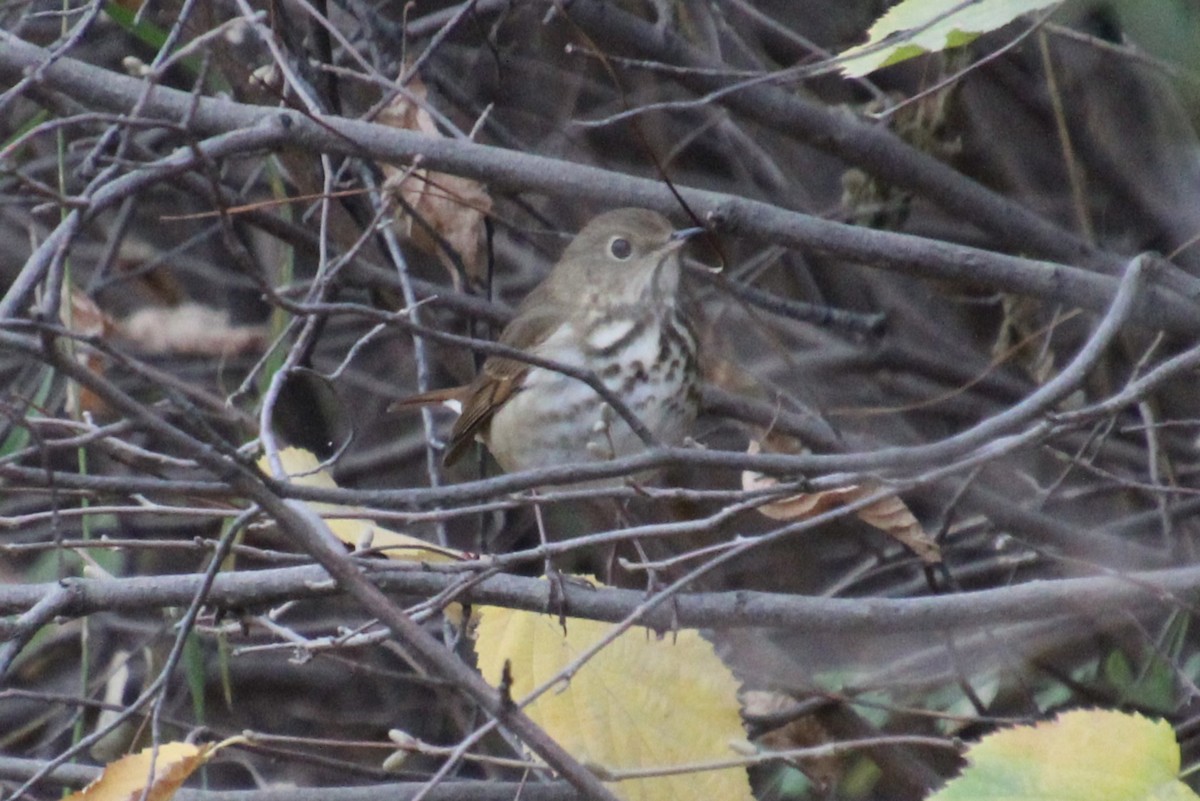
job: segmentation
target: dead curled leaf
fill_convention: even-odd
[[[416,165],[405,168],[384,164],[382,169],[386,177],[384,188],[400,198],[413,213],[401,208],[397,215],[403,233],[417,247],[436,256],[456,279],[457,275],[453,262],[437,241],[438,236],[459,255],[470,279],[480,279],[484,263],[483,220],[491,210],[492,201],[482,184],[466,178],[427,170]],[[418,77],[414,76],[407,84],[408,95],[398,95],[380,111],[375,122],[437,138],[443,137],[428,111],[424,107],[428,91]],[[421,217],[421,223],[414,219],[414,215]]]
[[[106,338],[111,332],[115,325],[113,319],[102,311],[93,299],[77,288],[72,287],[69,294],[70,302],[70,318],[67,324],[71,331],[84,336]]]
[[[116,322],[99,307],[92,298],[72,285],[69,292],[69,314],[63,313],[63,323],[71,331],[82,336],[107,340],[116,328]],[[74,414],[86,412],[103,417],[108,411],[108,406],[99,396],[86,387],[78,387],[77,395],[74,391],[70,403]],[[76,354],[76,360],[96,376],[103,376],[106,372],[107,362],[94,349],[80,349]]]
[[[888,495],[855,511],[855,515],[864,522],[880,530],[910,550],[926,565],[936,565],[942,562],[940,549],[935,540],[928,535],[902,499],[895,495]],[[774,500],[756,508],[760,513],[772,519],[781,521],[802,520],[845,505],[877,493],[883,486],[876,482],[866,482],[813,493],[799,493]],[[756,491],[773,488],[778,485],[778,480],[753,471],[743,471],[742,486],[745,491]],[[762,451],[761,443],[752,440],[746,451],[752,455]]]

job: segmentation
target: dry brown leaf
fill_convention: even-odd
[[[792,718],[781,725],[763,732],[754,738],[755,743],[765,749],[777,751],[786,751],[827,745],[836,741],[835,737],[821,722],[817,714],[809,713]],[[797,707],[797,700],[780,692],[761,690],[745,690],[740,695],[744,715],[749,718],[775,716]],[[844,776],[846,765],[840,757],[801,758],[804,774],[824,787],[832,787]]]
[[[147,307],[116,323],[116,330],[126,339],[136,343],[139,348],[150,353],[175,353],[214,356],[227,356],[248,351],[260,350],[266,346],[267,332],[262,326],[241,326],[231,324],[225,311],[195,303],[186,303],[172,307]]]
[[[109,339],[116,327],[115,321],[101,310],[94,300],[73,285],[69,291],[69,315],[64,315],[64,325],[72,332],[83,336]],[[85,387],[80,387],[77,392],[72,390],[69,405],[76,416],[85,412],[101,418],[107,414],[108,406],[99,396]],[[78,362],[95,375],[104,376],[107,362],[94,350],[87,349],[77,353]]]
[[[66,323],[72,332],[85,336],[94,336],[106,338],[110,335],[115,325],[113,319],[102,311],[92,298],[73,286],[70,290],[70,319]]]
[[[701,366],[704,380],[730,393],[756,396],[760,394],[761,382],[752,375],[743,365],[732,359],[710,354],[717,353],[716,347],[705,349],[702,344],[701,351],[707,355]],[[710,334],[712,330],[706,327],[702,333]]]
[[[1010,358],[1023,369],[1040,385],[1045,383],[1056,374],[1056,355],[1051,343],[1052,329],[1047,329],[1043,315],[1042,299],[1003,295],[1004,316],[992,350],[997,359]]]
[[[889,495],[855,511],[855,515],[864,522],[882,531],[909,549],[927,566],[942,563],[940,549],[935,540],[929,536],[907,506],[898,496]],[[877,493],[883,487],[875,481],[811,493],[798,493],[758,506],[757,511],[772,519],[784,521],[805,519]],[[742,486],[747,491],[768,489],[778,485],[777,479],[752,471],[743,471]],[[751,455],[761,452],[761,444],[752,440],[747,449]]]
[[[66,801],[125,801],[142,798],[152,801],[168,801],[191,774],[209,759],[216,749],[212,744],[197,745],[181,742],[171,742],[130,755],[109,764],[98,778],[83,789],[67,797]]]
[[[459,255],[471,281],[481,280],[484,264],[484,218],[491,211],[492,201],[483,185],[467,178],[425,170],[417,166],[405,168],[384,164],[382,169],[386,177],[385,189],[396,194]],[[410,96],[398,95],[380,111],[375,122],[437,138],[442,136],[432,118],[423,106],[428,92],[418,77],[414,76],[406,86]],[[403,209],[398,220],[404,233],[417,247],[436,256],[449,271],[457,287],[457,274],[452,261],[429,231]]]

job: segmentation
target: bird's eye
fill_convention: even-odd
[[[609,251],[612,257],[621,261],[629,259],[633,251],[633,247],[629,240],[625,238],[617,236],[612,238],[609,243]]]

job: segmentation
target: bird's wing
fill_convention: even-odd
[[[519,391],[524,377],[530,369],[529,363],[503,357],[493,356],[486,359],[480,373],[465,394],[462,411],[451,431],[443,462],[448,466],[460,458],[472,444],[477,434],[484,430],[500,407]],[[532,294],[518,310],[518,314],[502,333],[499,342],[524,351],[533,351],[560,328],[565,318],[562,310]]]

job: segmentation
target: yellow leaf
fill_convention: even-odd
[[[935,52],[964,45],[986,32],[1000,28],[1022,15],[1056,4],[1059,0],[974,0],[970,3],[959,0],[905,0],[891,8],[875,22],[868,33],[868,41],[840,53],[840,68],[845,76],[862,77],[873,71],[928,52]]]
[[[391,559],[427,563],[440,563],[460,561],[467,557],[461,552],[438,546],[421,539],[380,526],[363,517],[361,509],[342,505],[325,503],[310,503],[313,510],[320,515],[334,536],[354,549],[371,548]],[[280,458],[284,469],[293,483],[313,487],[336,488],[337,484],[312,453],[301,448],[286,448],[280,451]],[[458,603],[449,603],[442,610],[446,620],[459,628],[463,625],[463,606]],[[260,469],[268,470],[264,456],[259,462]],[[339,512],[348,516],[338,517]]]
[[[98,778],[86,787],[68,797],[65,801],[135,801],[143,797],[148,801],[166,801],[172,797],[186,779],[200,766],[206,762],[215,750],[212,744],[197,745],[181,742],[171,742],[127,756],[109,764]]]
[[[1171,725],[1135,714],[1098,710],[1076,710],[1062,714],[1054,721],[1002,730],[986,737],[967,752],[968,767],[928,801],[972,801],[985,798],[992,801],[1196,801],[1200,798],[1179,779],[1180,753]]]
[[[424,540],[379,526],[362,517],[362,510],[354,507],[323,503],[311,503],[311,507],[321,516],[338,539],[355,549],[366,546],[377,550],[393,559],[434,563],[460,561],[466,557],[462,552],[440,547]],[[293,483],[305,486],[336,489],[337,484],[326,470],[319,467],[319,462],[313,453],[299,448],[286,448],[280,451],[280,457],[285,471]],[[259,461],[259,468],[266,470],[265,458]],[[346,516],[338,517],[339,512]]]
[[[694,629],[659,635],[638,626],[622,633],[585,664],[569,681],[542,694],[524,710],[577,759],[599,768],[602,776],[625,770],[668,768],[738,758],[731,744],[745,740],[736,696],[738,683],[710,646]],[[540,685],[550,681],[579,656],[612,632],[614,624],[574,619],[568,621],[566,635],[555,617],[486,606],[480,609],[476,643],[480,670],[488,681],[498,685],[505,660],[511,662],[511,696],[518,703]],[[752,800],[746,770],[738,767],[611,782],[612,790],[627,801],[654,801],[685,798]]]

